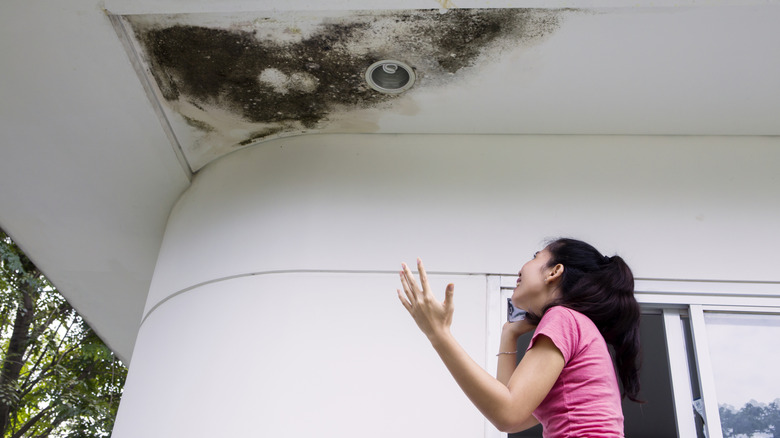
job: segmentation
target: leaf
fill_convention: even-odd
[[[0,430],[5,438],[18,433],[24,436],[67,436],[73,438],[110,436],[126,376],[127,370],[84,321],[5,233],[0,230],[0,322],[0,343],[2,347],[2,369],[14,358],[6,356],[9,339],[17,317],[32,316],[22,359],[19,377],[0,384]],[[25,310],[24,299],[33,301],[30,312]]]

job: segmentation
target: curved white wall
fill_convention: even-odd
[[[573,235],[625,256],[638,277],[689,279],[780,281],[775,250],[780,243],[776,220],[780,217],[780,151],[778,138],[535,136],[320,135],[289,138],[231,154],[201,171],[171,215],[152,284],[115,433],[117,437],[152,436],[358,436],[368,433],[381,436],[474,436],[482,431],[482,420],[457,389],[397,301],[394,292],[399,264],[421,255],[430,271],[437,272],[437,291],[448,281],[456,282],[456,331],[477,361],[485,364],[485,273],[514,273],[548,236]]]
[[[211,284],[181,295],[155,311],[141,329],[114,437],[355,437],[367,435],[383,437],[409,436],[410,430],[422,435],[479,436],[483,430],[483,420],[457,388],[395,297],[396,276],[322,273],[257,275]],[[481,277],[456,278],[457,282],[478,293],[465,293],[460,296],[459,332],[466,348],[484,364],[485,282]],[[428,416],[443,408],[453,421]],[[477,328],[466,334],[463,328]]]

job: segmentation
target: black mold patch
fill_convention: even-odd
[[[279,133],[285,131],[286,126],[278,126],[269,128],[253,133],[250,137],[243,141],[239,142],[239,146],[245,146],[262,139]]]
[[[187,124],[200,130],[206,132],[210,132],[215,131],[215,128],[207,123],[202,121],[191,118],[192,117],[183,116]]]
[[[223,28],[186,24],[147,24],[142,20],[127,18],[145,54],[147,63],[164,99],[173,102],[184,99],[197,108],[214,106],[228,111],[244,121],[270,125],[267,129],[257,131],[238,145],[243,145],[289,129],[316,128],[333,111],[374,107],[394,99],[397,95],[382,94],[370,89],[365,81],[365,71],[374,62],[383,59],[396,59],[412,66],[418,78],[418,87],[447,83],[461,70],[472,65],[500,41],[516,44],[546,35],[557,27],[559,11],[520,9],[453,9],[443,14],[436,10],[355,13],[338,18],[323,19],[316,29],[293,41],[259,35],[263,27],[240,25]],[[205,131],[214,130],[212,125],[188,117],[187,123]]]
[[[152,71],[165,99],[173,101],[184,95],[191,100],[222,106],[250,121],[270,123],[297,120],[310,129],[327,114],[332,105],[363,106],[388,99],[388,96],[371,92],[364,82],[362,73],[375,61],[368,55],[354,55],[344,50],[344,42],[355,37],[355,30],[365,25],[325,25],[322,33],[300,43],[288,46],[260,43],[251,32],[188,26],[177,26],[151,31],[143,35],[141,40],[146,48],[152,65]],[[310,92],[292,89],[282,93],[259,80],[261,73],[270,67],[289,77],[297,72],[305,72],[317,79],[316,91]]]
[[[429,48],[432,57],[444,71],[454,73],[464,67],[471,66],[484,48],[493,41],[517,30],[521,11],[515,10],[470,10],[456,9],[439,18],[436,26],[429,26],[426,22],[430,17],[418,14],[410,15],[404,18],[415,23],[413,28],[423,37],[421,43]]]

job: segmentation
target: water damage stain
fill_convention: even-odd
[[[295,120],[307,128],[314,128],[334,104],[350,106],[363,106],[387,98],[371,91],[363,85],[362,73],[373,61],[369,54],[352,54],[347,51],[343,43],[355,37],[364,23],[344,25],[338,24],[324,26],[323,32],[297,44],[281,45],[258,41],[252,32],[189,26],[177,26],[151,31],[142,37],[152,61],[153,73],[165,99],[172,101],[183,97],[197,103],[216,104],[251,121],[268,123]]]
[[[271,127],[258,131],[254,132],[246,139],[239,142],[239,145],[244,146],[248,145],[262,139],[281,132],[285,130],[285,128],[289,128],[289,126],[281,125],[283,126],[277,126]]]
[[[418,78],[415,88],[443,85],[452,81],[461,70],[470,67],[487,54],[500,52],[501,48],[530,43],[551,33],[558,27],[562,11],[529,9],[450,9],[445,13],[433,9],[427,10],[353,12],[321,17],[244,17],[200,22],[183,16],[125,16],[132,29],[150,73],[164,100],[190,110],[180,112],[188,125],[205,133],[220,129],[214,121],[224,119],[226,113],[252,126],[234,145],[241,146],[281,132],[314,130],[326,123],[330,113],[382,106],[399,96],[375,92],[365,82],[365,70],[379,59],[396,59],[412,66]],[[220,117],[208,117],[212,108],[219,108]]]

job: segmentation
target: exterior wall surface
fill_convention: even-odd
[[[395,297],[399,264],[422,256],[440,294],[448,281],[456,284],[455,333],[480,365],[488,363],[486,273],[513,274],[549,237],[572,236],[592,242],[605,253],[621,253],[641,279],[779,281],[778,259],[780,204],[780,140],[768,137],[476,136],[391,135],[315,135],[283,139],[230,154],[202,170],[172,212],[161,249],[115,431],[115,437],[308,436],[481,436],[484,420],[460,392]]]

